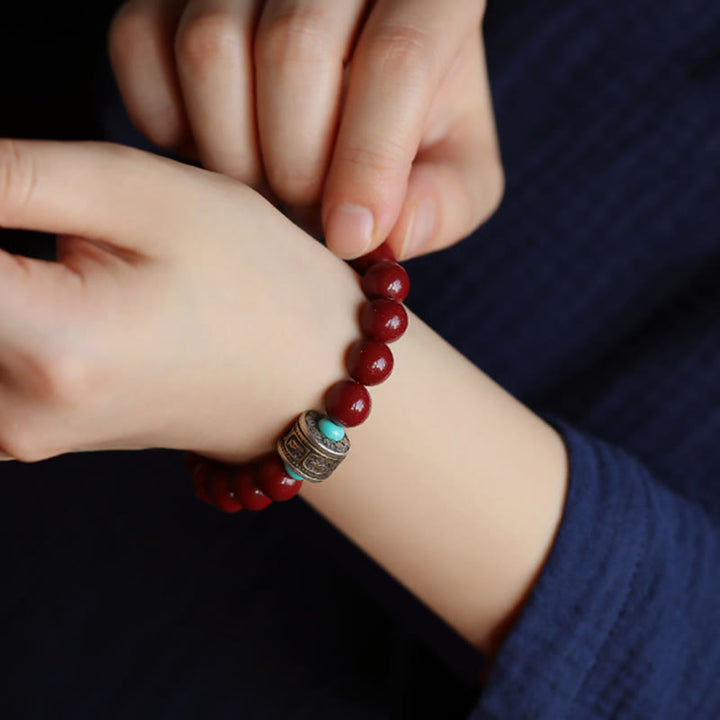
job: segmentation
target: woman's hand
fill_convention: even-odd
[[[266,451],[303,408],[322,407],[322,392],[344,374],[343,351],[358,336],[357,313],[364,299],[353,271],[291,223],[254,191],[231,179],[131,149],[106,145],[0,141],[0,226],[60,232],[58,264],[0,254],[0,454],[27,462],[74,450],[150,447],[188,448],[229,461],[248,459]],[[330,483],[302,488],[304,497],[472,643],[490,655],[524,601],[547,554],[560,519],[566,483],[566,453],[558,435],[414,317],[406,334],[393,348],[397,371],[390,381],[374,388],[372,420],[352,430],[353,449]]]
[[[353,310],[362,298],[353,272],[291,223],[254,191],[231,179],[120,146],[0,141],[0,226],[59,233],[59,263],[30,260],[0,251],[0,452],[27,462],[70,451],[150,447],[190,448],[232,461],[267,450],[300,409],[321,405],[321,391],[343,374],[342,350],[357,334]]]
[[[214,0],[130,0],[118,12],[110,33],[110,54],[122,96],[135,125],[156,144],[195,156],[204,166],[273,193],[304,225],[321,216],[328,246],[343,258],[356,257],[386,240],[401,259],[444,247],[467,235],[494,211],[502,195],[503,177],[486,74],[484,49],[480,30],[485,4],[482,0]]]

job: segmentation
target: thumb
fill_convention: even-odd
[[[468,17],[479,34],[480,4],[467,2],[439,3],[435,0],[420,0],[413,2],[380,2],[375,4],[359,39],[350,64],[347,91],[333,154],[323,193],[322,218],[328,247],[342,258],[353,258],[368,252],[385,240],[398,219],[406,193],[412,166],[422,142],[425,125],[437,91],[457,57],[457,51],[468,34]]]

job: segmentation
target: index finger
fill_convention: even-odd
[[[223,180],[198,182],[199,177],[210,178],[211,174],[148,153],[123,146],[92,142],[70,143],[20,140],[0,140],[0,226],[104,240],[140,254],[159,248],[180,235],[194,212],[207,213],[202,199],[208,195],[206,188]]]
[[[457,54],[468,32],[479,32],[484,3],[477,0],[457,0],[451,3],[440,3],[435,0],[385,0],[374,7],[360,36],[351,62],[346,102],[324,191],[322,213],[328,247],[343,257],[355,257],[379,245],[391,231],[398,218],[406,191],[412,163],[418,151],[426,118],[435,93]]]

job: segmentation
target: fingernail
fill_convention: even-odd
[[[403,246],[401,257],[404,259],[415,255],[427,244],[431,237],[434,229],[435,221],[435,206],[433,201],[427,198],[420,201],[416,206],[408,228]]]
[[[328,219],[326,230],[326,238],[331,249],[338,255],[342,257],[355,257],[364,253],[371,243],[374,226],[374,220],[372,212],[364,207],[347,203],[341,203],[333,209]]]

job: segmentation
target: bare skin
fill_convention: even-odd
[[[489,89],[481,25],[486,3],[480,0],[341,0],[129,0],[118,12],[109,36],[110,55],[123,99],[134,124],[155,143],[198,159],[205,168],[229,175],[269,194],[284,204],[299,223],[314,229],[321,221],[328,247],[343,258],[355,257],[386,241],[401,260],[444,247],[467,235],[495,210],[503,193],[503,175]]]
[[[1,141],[0,146],[0,226],[60,233],[60,263],[46,263],[0,253],[0,447],[6,458],[33,461],[71,451],[154,447],[185,448],[228,461],[242,461],[270,449],[285,424],[304,408],[321,407],[322,391],[343,375],[343,352],[357,336],[357,311],[363,297],[353,270],[302,232],[247,186],[228,178],[112,145]],[[396,372],[373,392],[374,408],[369,422],[352,432],[353,451],[331,482],[303,490],[304,497],[474,645],[491,655],[538,575],[559,524],[566,485],[566,452],[557,433],[485,376],[418,319],[411,316],[410,330],[394,347]]]

